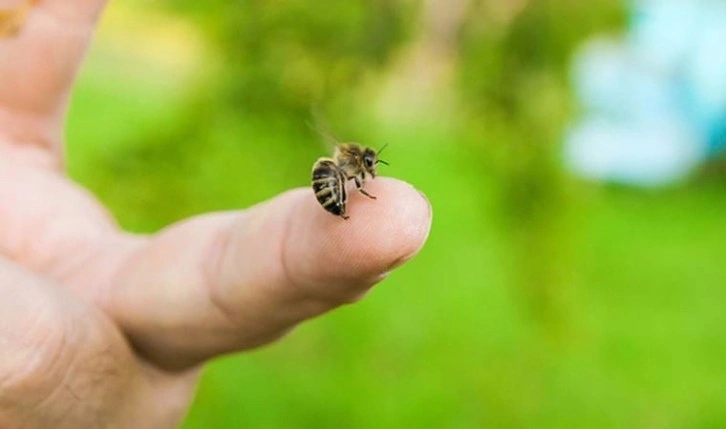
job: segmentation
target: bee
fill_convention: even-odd
[[[317,200],[325,210],[346,220],[350,217],[346,214],[347,194],[346,185],[349,180],[354,180],[357,190],[362,194],[371,199],[377,199],[363,188],[368,175],[375,179],[377,174],[376,167],[378,163],[389,165],[378,157],[387,145],[377,151],[371,148],[355,143],[343,143],[337,144],[332,158],[321,158],[313,165],[312,174],[312,186]]]

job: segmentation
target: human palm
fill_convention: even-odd
[[[103,4],[102,0],[44,0],[33,6],[19,34],[0,40],[0,261],[0,427],[57,428],[172,428],[182,419],[191,400],[202,363],[221,354],[246,350],[274,341],[302,321],[358,298],[392,269],[414,256],[427,237],[431,217],[430,208],[418,192],[403,182],[380,178],[370,184],[370,191],[379,197],[376,202],[352,199],[353,218],[346,222],[323,212],[309,189],[293,190],[245,211],[210,214],[183,221],[153,236],[132,235],[119,230],[112,217],[92,195],[66,177],[63,170],[63,124],[71,87]]]

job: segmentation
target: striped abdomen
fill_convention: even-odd
[[[322,158],[317,161],[313,167],[312,176],[312,185],[317,201],[321,204],[324,209],[333,214],[347,219],[346,212],[347,193],[345,187],[346,180],[344,174],[332,159],[328,158]]]

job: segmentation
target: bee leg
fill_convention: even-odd
[[[370,194],[366,191],[364,189],[360,188],[359,191],[364,195],[370,198],[371,199],[377,199],[377,197]]]
[[[341,211],[339,215],[342,219],[347,220],[350,218],[349,215],[346,214],[346,208],[347,207],[343,206]]]
[[[357,177],[353,177],[357,188],[360,193],[372,199],[377,199],[377,197],[370,194],[362,188],[363,182],[362,184],[362,180]]]

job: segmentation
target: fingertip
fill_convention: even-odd
[[[388,178],[378,178],[366,184],[366,190],[377,198],[373,200],[351,189],[348,204],[348,220],[329,214],[317,203],[312,192],[300,193],[298,208],[288,234],[288,258],[293,276],[311,285],[357,295],[383,278],[388,272],[409,260],[417,254],[426,242],[431,227],[432,211],[429,201],[422,193],[406,182]]]
[[[432,217],[431,205],[425,195],[408,183],[396,179],[380,178],[368,185],[368,191],[377,196],[378,200],[370,201],[359,196],[351,200],[351,211],[355,211],[358,224],[356,230],[349,232],[359,241],[368,243],[366,247],[354,250],[353,256],[365,258],[371,261],[370,269],[377,275],[399,266],[417,254],[423,246],[429,234]]]

